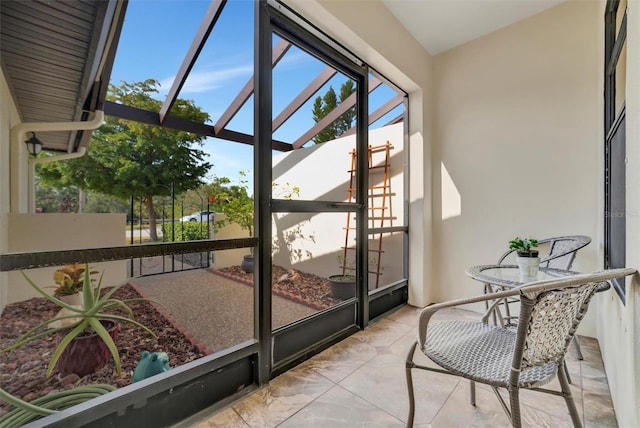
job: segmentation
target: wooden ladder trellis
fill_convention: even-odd
[[[394,148],[388,140],[386,144],[368,147],[368,167],[370,179],[370,183],[378,183],[368,186],[368,226],[370,230],[390,226],[391,215],[390,168],[390,150]],[[383,253],[383,232],[369,234],[369,239],[377,240],[377,244],[369,246],[367,273],[375,275],[375,288],[379,287],[382,270],[381,258]],[[349,262],[349,251],[356,249],[355,245],[350,245],[350,241],[356,238],[351,236],[351,231],[355,232],[355,213],[347,213],[345,232],[345,240],[341,265],[344,274],[354,266]],[[348,190],[348,202],[355,202],[356,184],[356,149],[349,152],[351,156],[351,167],[349,171],[350,178]],[[382,181],[371,180],[372,173],[382,172]],[[380,163],[376,164],[373,156],[378,154],[383,154],[385,159]]]

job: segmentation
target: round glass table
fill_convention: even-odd
[[[578,272],[571,271],[552,268],[540,267],[536,277],[521,277],[520,272],[517,265],[477,265],[469,268],[464,272],[471,278],[486,284],[503,289],[516,287],[531,282],[545,280],[574,275],[578,274]]]

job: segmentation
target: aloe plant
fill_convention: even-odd
[[[87,331],[95,332],[106,345],[113,358],[118,376],[121,376],[121,362],[117,347],[106,329],[99,320],[111,320],[131,323],[157,337],[149,328],[134,320],[132,310],[128,304],[138,301],[152,301],[148,298],[118,299],[112,297],[115,292],[127,283],[123,283],[113,287],[101,296],[102,273],[96,287],[91,286],[91,272],[87,263],[84,274],[82,293],[82,307],[70,305],[55,297],[50,295],[35,283],[23,271],[22,274],[28,283],[40,294],[46,299],[67,310],[68,315],[58,315],[39,324],[29,330],[12,345],[1,350],[0,353],[9,352],[43,337],[52,335],[64,330],[69,330],[55,349],[47,369],[47,376],[51,375],[60,357],[74,338]],[[115,308],[123,308],[128,314],[128,318],[107,312]],[[69,325],[60,325],[67,321]],[[59,326],[49,327],[53,324]]]

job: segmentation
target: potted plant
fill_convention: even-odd
[[[71,305],[48,293],[36,284],[23,272],[26,281],[43,297],[60,307],[61,311],[52,318],[45,321],[30,329],[12,345],[0,351],[0,353],[7,352],[46,336],[56,336],[57,346],[53,353],[47,369],[47,376],[51,375],[56,365],[63,375],[74,373],[83,376],[93,372],[107,363],[111,356],[115,364],[117,375],[121,376],[121,363],[117,347],[114,341],[118,328],[118,322],[127,322],[135,325],[156,337],[154,333],[146,327],[133,319],[133,312],[128,304],[138,301],[151,300],[145,298],[123,299],[113,298],[113,294],[127,283],[123,283],[103,292],[101,285],[102,275],[94,288],[91,281],[91,272],[88,263],[83,270],[82,291],[82,305]],[[111,309],[122,308],[128,316],[115,315]]]
[[[342,269],[342,273],[329,276],[328,278],[331,289],[332,295],[335,299],[344,300],[355,297],[356,285],[355,264],[342,255],[338,255],[338,266]]]
[[[53,277],[56,284],[54,292],[54,296],[66,303],[72,305],[78,305],[82,304],[81,292],[83,287],[84,273],[86,268],[84,264],[74,264],[65,266],[55,271]],[[89,276],[92,284],[94,280],[91,276],[98,273],[97,271],[90,271]]]
[[[516,260],[522,277],[536,277],[538,272],[540,263],[539,253],[536,249],[538,243],[537,239],[531,238],[522,239],[517,237],[509,242],[509,249],[516,251]]]

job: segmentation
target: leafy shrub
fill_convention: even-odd
[[[164,223],[162,227],[163,235],[163,241],[167,242],[180,241],[187,241],[207,239],[209,238],[209,228],[207,223],[195,222],[183,222],[179,223],[176,223],[172,229],[172,223]]]

